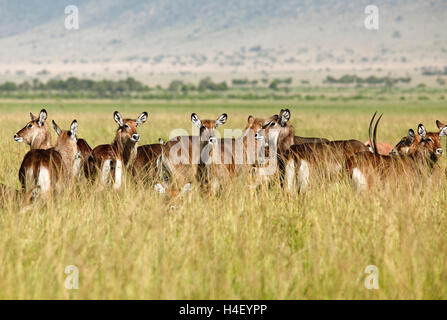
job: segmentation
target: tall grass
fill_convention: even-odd
[[[445,299],[447,295],[447,217],[447,189],[445,175],[440,181],[428,177],[407,185],[380,186],[362,194],[355,193],[346,177],[330,181],[313,180],[305,194],[286,195],[277,183],[254,190],[247,187],[244,177],[238,178],[216,195],[201,193],[195,185],[190,193],[174,198],[168,198],[138,184],[128,175],[120,193],[88,186],[82,182],[67,187],[62,197],[46,203],[37,202],[28,212],[20,213],[22,206],[11,198],[7,198],[0,209],[0,298],[19,299],[241,299]],[[149,112],[148,122],[138,128],[143,143],[155,143],[159,137],[167,138],[172,127],[190,129],[189,114],[196,111],[202,119],[213,118],[226,111],[230,119],[223,128],[243,128],[248,115],[269,116],[280,111],[280,104],[173,104],[109,103],[51,102],[46,105],[50,120],[54,118],[63,129],[75,118],[79,121],[79,136],[85,138],[92,146],[112,141],[116,125],[111,117],[114,109],[120,110],[124,117],[135,117],[145,110]],[[310,102],[304,105],[288,105],[297,134],[327,137],[331,139],[354,138],[366,141],[369,118],[376,108],[386,113],[379,129],[379,140],[394,144],[412,127],[423,121],[429,131],[435,131],[435,119],[446,121],[447,114],[437,104],[428,102],[422,107],[373,103],[362,106],[333,103],[324,107]],[[13,102],[0,103],[2,126],[0,130],[0,182],[18,189],[18,167],[28,148],[13,141],[13,134],[25,125],[29,111],[37,114],[42,105],[38,102],[27,102],[24,106]],[[63,286],[67,275],[63,272],[68,264],[79,267],[79,290],[68,290]],[[364,287],[365,269],[369,265],[377,265],[379,272],[379,290],[369,290]],[[447,163],[443,158],[440,164],[443,173]]]

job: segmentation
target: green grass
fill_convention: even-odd
[[[138,185],[128,176],[120,193],[87,186],[82,182],[68,187],[63,196],[46,204],[38,203],[28,212],[20,214],[21,205],[8,198],[0,209],[0,299],[331,299],[447,299],[447,217],[447,188],[444,174],[440,180],[429,177],[408,185],[384,186],[359,195],[353,191],[346,177],[330,181],[314,181],[304,195],[286,195],[276,183],[254,190],[247,188],[244,177],[238,177],[217,196],[200,193],[195,185],[190,194],[171,199],[157,194],[151,189]],[[60,101],[0,100],[1,121],[0,136],[0,182],[18,189],[18,168],[29,147],[14,142],[13,135],[28,122],[30,110],[36,115],[43,106],[48,110],[49,120],[55,119],[63,129],[75,118],[79,121],[79,137],[85,138],[92,146],[113,141],[115,126],[112,115],[117,109],[126,117],[137,117],[143,110],[149,113],[148,121],[138,129],[142,139],[140,144],[155,143],[159,137],[167,139],[172,128],[191,130],[190,114],[195,111],[202,119],[215,118],[223,112],[228,114],[228,123],[219,129],[243,128],[250,114],[261,117],[278,113],[281,108],[290,107],[296,134],[306,136],[319,136],[335,139],[353,138],[365,141],[370,117],[376,110],[385,113],[379,128],[379,140],[393,144],[422,121],[430,132],[436,129],[435,120],[447,121],[447,114],[442,103],[433,101],[381,101],[377,100],[341,101],[170,101],[97,101],[86,100]],[[365,267],[374,264],[379,268],[379,290],[368,290],[364,288]],[[66,290],[64,268],[75,264],[79,269],[79,290]],[[445,169],[447,160],[442,159],[440,168]]]

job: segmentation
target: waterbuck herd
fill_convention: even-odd
[[[52,125],[58,136],[56,144],[52,146],[46,110],[42,109],[37,117],[30,113],[31,120],[14,135],[14,141],[27,143],[31,150],[25,155],[19,170],[19,179],[22,186],[21,191],[13,191],[2,184],[1,189],[2,194],[12,192],[20,196],[27,202],[40,198],[45,199],[60,192],[73,181],[96,182],[103,188],[110,187],[119,191],[126,172],[136,179],[149,183],[159,192],[173,195],[191,188],[191,183],[197,182],[204,189],[215,192],[232,182],[234,178],[245,174],[248,178],[246,186],[255,187],[267,181],[278,180],[286,192],[304,192],[312,176],[327,178],[336,177],[343,173],[348,174],[354,187],[359,191],[369,188],[374,183],[382,183],[392,179],[401,181],[425,172],[430,173],[437,166],[436,162],[443,153],[440,139],[447,134],[447,125],[436,121],[439,132],[427,132],[424,126],[420,123],[416,133],[412,130],[393,147],[376,141],[377,128],[382,116],[374,123],[376,114],[372,117],[369,127],[369,140],[365,144],[355,139],[332,141],[322,138],[311,138],[295,136],[295,131],[289,120],[291,115],[289,109],[281,110],[279,114],[268,118],[255,118],[250,115],[241,137],[219,138],[216,128],[226,123],[228,114],[222,114],[215,120],[201,120],[195,112],[191,116],[192,124],[199,128],[199,136],[177,136],[165,142],[160,139],[158,144],[138,146],[140,136],[136,129],[147,121],[148,115],[145,111],[137,119],[124,119],[118,111],[114,112],[113,117],[118,126],[113,142],[91,148],[85,140],[77,137],[78,122],[74,119],[68,130],[62,130],[53,120]]]

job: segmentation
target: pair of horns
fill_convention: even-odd
[[[373,116],[370,122],[369,127],[369,139],[371,143],[371,148],[373,149],[373,153],[377,154],[376,137],[378,124],[380,121],[383,115],[383,113],[380,115],[376,122],[374,127],[372,139],[371,138],[371,131],[374,120],[377,114],[377,111],[376,111]]]

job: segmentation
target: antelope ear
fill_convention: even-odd
[[[117,111],[115,111],[114,114],[114,119],[117,124],[121,127],[123,126],[123,119],[119,112]]]
[[[31,121],[37,120],[36,119],[36,118],[30,111],[30,115]]]
[[[280,122],[279,122],[281,126],[285,126],[286,124],[290,119],[291,114],[290,113],[289,109],[284,109],[286,110],[281,110],[280,115]]]
[[[136,125],[137,127],[140,123],[141,124],[145,123],[148,117],[148,116],[147,112],[143,112],[137,119],[136,121]]]
[[[52,120],[52,124],[55,131],[56,131],[57,135],[60,135],[62,131],[61,130],[54,120]]]
[[[76,120],[73,120],[72,124],[71,122],[70,130],[72,134],[72,136],[76,136],[76,133],[78,128],[78,124]]]
[[[424,124],[419,124],[418,127],[418,134],[423,138],[425,138],[426,134],[426,130],[424,126],[422,125]]]
[[[161,138],[158,139],[159,144],[164,144],[164,140]]]
[[[47,118],[47,111],[44,109],[43,108],[40,112],[38,121],[38,125],[41,126],[42,126]]]
[[[218,119],[216,120],[215,124],[215,128],[220,125],[222,125],[226,123],[227,119],[227,114],[225,113],[221,115],[220,115]]]
[[[191,122],[199,128],[201,127],[201,121],[197,115],[198,114],[192,113],[191,116]]]
[[[253,123],[255,119],[252,115],[250,115],[247,120],[247,122],[249,125],[253,124]]]
[[[447,125],[445,124],[444,124],[438,120],[436,120],[437,127],[441,130],[446,127],[447,127]]]
[[[415,137],[415,131],[414,133],[413,129],[409,129],[408,134],[407,136],[410,141],[410,143],[412,142]]]
[[[439,136],[440,138],[446,136],[447,136],[447,126],[442,129],[441,130]]]

